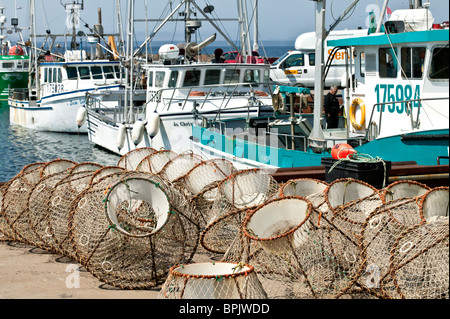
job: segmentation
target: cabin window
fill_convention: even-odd
[[[29,67],[29,62],[27,61],[25,61],[23,65],[24,70],[25,69],[28,69]]]
[[[292,55],[286,59],[285,66],[286,68],[295,67],[300,67],[304,66],[304,54],[294,54]]]
[[[116,77],[117,79],[121,79],[121,74],[120,70],[118,66],[114,66],[114,69],[116,73]]]
[[[421,79],[423,74],[424,64],[426,52],[426,47],[420,47],[416,48],[401,48],[401,57],[402,71],[403,69],[402,76],[404,78]]]
[[[361,77],[365,77],[366,67],[365,53],[363,52],[361,52],[360,55],[360,60],[359,58],[360,64],[360,75]]]
[[[183,87],[199,86],[200,82],[200,78],[201,72],[198,70],[189,70],[185,72],[184,82],[183,83]]]
[[[157,71],[156,73],[155,71],[155,87],[163,87],[164,84],[165,72],[161,71]]]
[[[62,83],[62,72],[60,68],[58,68],[58,83]]]
[[[103,77],[102,68],[99,66],[93,66],[91,69],[93,79],[96,80],[101,79],[99,80],[103,79]]]
[[[76,80],[78,76],[77,73],[77,69],[74,67],[67,67],[67,76],[69,80]]]
[[[53,70],[54,69],[50,68],[48,70],[48,82],[51,83],[52,83],[53,77]]]
[[[448,64],[449,58],[449,47],[441,47],[439,48],[434,48],[433,51],[431,62],[429,75],[430,79],[437,80],[449,80],[449,62]]]
[[[260,74],[259,70],[245,70],[244,75],[244,83],[249,83],[258,85],[260,82]]]
[[[396,49],[392,50],[391,48],[380,48],[379,51],[379,76],[383,78],[396,78],[397,76],[397,59],[396,57],[397,51]]]
[[[230,84],[239,83],[240,75],[241,70],[237,69],[227,69],[225,73],[225,84]]]
[[[153,71],[149,71],[148,74],[148,78],[147,87],[153,87]]]
[[[309,56],[309,65],[311,66],[315,66],[315,53],[310,53]]]
[[[91,78],[90,74],[90,70],[89,67],[79,67],[78,70],[80,75],[80,79],[89,79]]]
[[[3,68],[13,68],[14,64],[15,63],[9,62],[5,62],[2,64]]]
[[[56,83],[57,81],[57,69],[55,68],[53,68],[53,74],[52,83]]]
[[[180,73],[177,71],[173,71],[170,73],[169,84],[168,86],[171,88],[176,88],[177,86],[178,74]]]
[[[220,84],[220,82],[221,70],[206,70],[204,84],[207,85],[213,85]]]
[[[104,74],[106,79],[114,79],[114,71],[112,66],[104,66],[103,69]]]

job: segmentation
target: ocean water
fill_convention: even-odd
[[[57,159],[66,159],[74,161],[78,163],[87,162],[94,162],[105,166],[116,165],[121,156],[119,156],[97,147],[88,140],[87,134],[70,134],[47,132],[40,132],[14,125],[10,125],[9,120],[9,108],[6,101],[0,101],[0,182],[7,182],[21,171],[24,166],[38,162],[46,162]]]

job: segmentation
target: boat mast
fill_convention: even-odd
[[[259,28],[258,23],[259,25],[258,16],[258,0],[254,0],[254,10],[253,14],[254,26],[254,31],[253,38],[254,36],[253,43],[253,49],[254,51],[258,51],[259,49],[258,41],[259,33]]]
[[[126,53],[128,65],[125,69],[126,78],[125,87],[125,106],[124,110],[125,118],[124,120],[130,123],[134,122],[133,121],[133,112],[132,108],[133,104],[133,96],[132,91],[133,81],[134,59],[133,48],[134,26],[134,8],[135,0],[128,0],[128,19],[127,36],[127,40],[126,44],[127,46]]]
[[[326,141],[322,130],[321,123],[323,99],[323,92],[324,84],[323,80],[324,68],[324,42],[326,35],[326,31],[324,27],[325,21],[325,16],[326,0],[312,0],[316,2],[315,23],[316,45],[315,55],[316,59],[315,74],[314,99],[314,115],[313,128],[309,138],[309,146],[316,152],[320,152],[324,149]]]

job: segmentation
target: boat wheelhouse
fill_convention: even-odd
[[[122,105],[109,109],[96,98],[98,94],[94,93],[92,101],[97,101],[95,105],[89,106],[88,119],[89,136],[92,142],[109,150],[121,154],[125,154],[133,149],[143,147],[164,148],[180,152],[184,151],[189,148],[192,125],[201,118],[208,120],[216,120],[240,117],[244,115],[259,116],[264,109],[270,110],[271,98],[268,84],[269,78],[269,66],[261,64],[239,64],[207,63],[181,64],[166,65],[162,63],[146,65],[145,79],[147,94],[146,102],[127,110],[122,99]],[[140,120],[146,129],[138,140],[132,138],[134,124]],[[117,143],[119,128],[124,122],[126,127],[126,134],[122,137],[118,137],[124,141]],[[110,99],[117,99],[113,94]],[[158,128],[152,133],[154,127]]]

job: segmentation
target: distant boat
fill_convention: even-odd
[[[87,93],[96,92],[102,96],[107,95],[111,92],[123,88],[123,73],[120,61],[113,61],[101,56],[94,50],[100,37],[88,36],[88,41],[91,46],[90,58],[87,52],[81,48],[79,49],[66,50],[64,55],[53,54],[48,49],[43,56],[39,57],[38,50],[35,42],[32,49],[33,56],[30,74],[31,84],[25,89],[17,89],[11,90],[8,102],[10,109],[10,123],[41,131],[49,131],[67,133],[87,133],[87,128],[81,118],[80,125],[75,125],[79,107],[85,105],[85,98]],[[71,48],[77,48],[76,37],[86,35],[83,33],[73,33]],[[32,13],[31,30],[35,30],[34,0],[31,6]],[[74,4],[75,17],[83,6]],[[32,34],[32,38],[36,42],[37,35]],[[97,30],[102,30],[99,25]],[[108,107],[106,103],[103,107]]]
[[[25,49],[19,45],[12,45],[8,38],[4,33],[5,29],[7,33],[20,32],[21,30],[18,26],[18,19],[16,18],[11,19],[12,27],[6,27],[5,24],[7,20],[3,13],[4,8],[0,6],[0,100],[7,100],[10,89],[23,89],[28,87],[28,75],[30,59]]]

